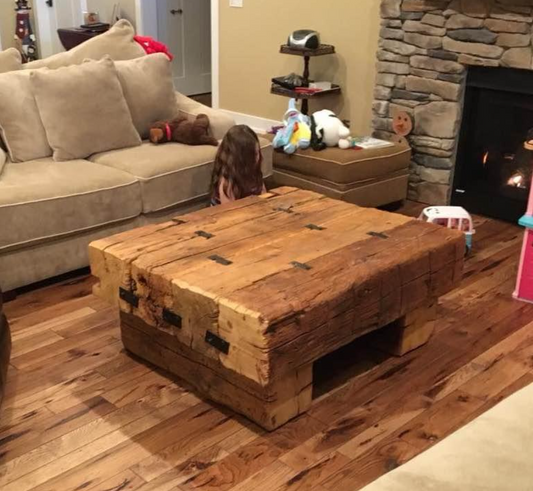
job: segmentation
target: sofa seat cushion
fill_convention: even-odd
[[[0,235],[0,252],[31,245],[128,219],[138,216],[142,210],[139,182],[131,175],[116,169],[82,160],[55,162],[50,158],[20,163],[7,162],[0,178],[0,221],[2,228]]]
[[[410,164],[411,148],[401,145],[395,144],[384,148],[360,150],[343,150],[339,148],[328,148],[320,153],[310,149],[297,151],[294,155],[287,155],[281,152],[276,152],[274,156],[274,167],[278,169],[297,173],[303,176],[315,177],[339,184],[347,184],[374,179],[403,170],[407,170]]]
[[[160,145],[154,145],[150,143],[144,143],[138,147],[105,152],[91,156],[91,161],[104,166],[126,172],[140,181],[144,213],[158,211],[198,197],[206,195],[209,191],[211,172],[217,148],[208,146],[191,146],[175,143]]]
[[[124,171],[140,179],[144,213],[149,213],[165,209],[209,194],[212,169],[218,148],[211,146],[192,146],[176,143],[156,145],[145,141],[140,147],[131,148],[106,152],[91,156],[90,161]],[[264,160],[264,172],[270,173],[271,167],[271,147],[270,142],[260,139]]]

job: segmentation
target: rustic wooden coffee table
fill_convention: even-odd
[[[270,431],[307,410],[312,403],[312,362],[367,333],[382,328],[381,342],[399,356],[427,342],[432,333],[437,299],[460,283],[465,248],[463,234],[397,214],[362,208],[308,191],[280,187],[265,195],[191,213],[162,224],[150,225],[91,243],[90,250],[91,272],[101,280],[94,292],[120,306],[123,344],[129,351],[187,381],[204,396],[227,405]]]

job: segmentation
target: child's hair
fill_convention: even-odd
[[[220,180],[224,178],[223,190],[226,195],[232,195],[236,200],[255,194],[260,194],[263,186],[263,178],[261,170],[262,158],[259,140],[255,132],[246,125],[236,125],[228,131],[220,145],[215,160],[211,184],[211,196],[217,196]]]

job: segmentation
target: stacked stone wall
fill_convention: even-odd
[[[449,198],[460,126],[467,69],[470,65],[532,69],[533,0],[382,0],[380,42],[377,57],[377,74],[373,108],[373,126],[377,137],[388,138],[392,136],[392,119],[397,111],[407,111],[414,119],[414,130],[409,139],[413,149],[409,190],[410,199],[432,204],[447,204]]]

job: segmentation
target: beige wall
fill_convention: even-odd
[[[135,13],[135,0],[122,0],[118,1],[108,0],[87,0],[87,6],[90,11],[95,11],[99,12],[101,21],[104,22],[110,22],[113,11],[114,3],[120,3],[122,17],[127,19],[135,25],[136,16]]]
[[[339,113],[344,118],[352,120],[352,133],[364,133],[370,130],[372,97],[375,74],[375,59],[379,30],[379,0],[308,0],[301,2],[290,0],[244,0],[244,8],[229,8],[229,0],[220,0],[220,106],[225,109],[276,120],[281,120],[289,99],[269,94],[271,77],[284,75],[294,71],[301,74],[303,67],[303,58],[280,54],[279,47],[293,30],[307,28],[319,30],[323,43],[336,45],[337,55],[327,56],[311,59],[311,76],[316,80],[331,80],[342,85],[344,93],[338,100],[332,98],[325,102],[325,106]],[[320,109],[316,104],[311,103],[311,110]]]
[[[15,14],[13,10],[13,6],[12,2],[9,2],[0,0],[0,38],[3,50],[4,49],[11,47],[14,31]]]

